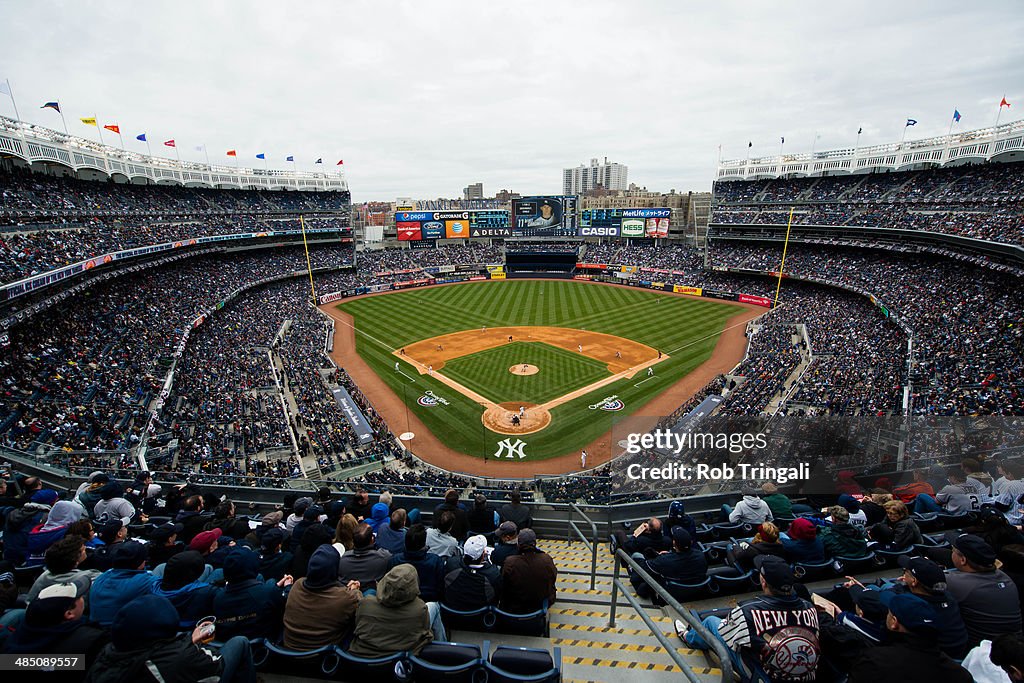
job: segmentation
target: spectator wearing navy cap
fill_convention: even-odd
[[[86,681],[93,683],[129,683],[156,678],[166,683],[189,683],[197,681],[220,681],[224,683],[253,683],[256,679],[249,642],[243,638],[230,639],[217,653],[199,646],[205,637],[198,627],[190,633],[179,633],[178,615],[171,601],[159,596],[150,595],[135,599],[119,611],[111,628],[111,643],[104,648],[87,674]]]
[[[138,597],[151,594],[157,578],[145,570],[146,548],[143,544],[134,541],[120,544],[111,552],[112,567],[94,579],[90,593],[89,619],[107,627],[113,622],[118,611],[125,605]]]
[[[672,529],[672,550],[657,555],[651,559],[646,559],[642,553],[633,553],[632,558],[646,571],[663,586],[665,579],[685,584],[699,584],[707,578],[707,562],[702,552],[694,546],[689,532],[679,525]],[[630,579],[638,595],[646,598],[653,596],[653,591],[637,573],[631,570]]]
[[[182,532],[184,528],[181,523],[169,522],[152,529],[147,546],[148,554],[147,565],[152,568],[165,563],[172,557],[185,549],[184,544],[178,542],[178,537]]]
[[[958,683],[970,683],[974,680],[969,673],[939,649],[936,638],[939,629],[935,612],[925,601],[914,595],[882,591],[881,598],[888,610],[886,621],[889,637],[887,644],[867,650],[850,669],[849,683],[878,683],[882,681],[891,681],[931,683],[938,681]]]
[[[265,531],[260,538],[260,567],[259,572],[264,578],[279,580],[286,575],[293,561],[293,553],[283,550],[282,546],[287,536],[285,531],[280,528],[272,528]]]
[[[513,613],[524,614],[540,609],[546,599],[549,606],[553,604],[557,597],[556,589],[557,569],[550,556],[537,548],[537,536],[533,529],[523,529],[518,536],[519,554],[506,558],[502,568],[502,595],[500,603],[502,609]]]
[[[506,558],[518,553],[518,544],[517,542],[518,530],[515,522],[509,521],[505,521],[500,524],[496,533],[497,539],[493,550],[490,557],[492,563],[500,568],[503,564]]]
[[[833,603],[816,604],[819,610],[819,636],[823,655],[841,671],[848,671],[854,662],[868,649],[884,642],[886,635],[886,618],[889,611],[882,602],[878,591],[855,587],[849,591],[854,607],[854,612],[842,611]]]
[[[969,644],[973,647],[983,640],[991,640],[1004,633],[1021,633],[1021,609],[1017,587],[1009,576],[995,567],[997,552],[981,537],[971,534],[962,534],[953,541],[952,560],[957,571],[946,574],[948,592],[957,602],[969,636]]]
[[[292,578],[289,574],[278,580],[270,579],[263,581],[259,578],[260,557],[256,552],[244,546],[237,546],[230,549],[224,563],[224,575],[227,583],[225,589],[216,594],[213,601],[213,614],[217,617],[216,628],[217,640],[223,641],[235,636],[242,636],[248,638],[270,638],[276,641],[281,632],[285,603],[285,589],[292,584]]]

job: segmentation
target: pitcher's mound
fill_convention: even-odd
[[[538,373],[540,369],[536,366],[527,364],[517,364],[509,368],[509,372],[515,375],[532,375]]]
[[[548,410],[534,404],[526,403],[519,404],[508,402],[498,405],[493,405],[483,413],[482,420],[485,426],[492,431],[504,434],[528,434],[542,430],[551,423],[551,415]],[[514,425],[512,419],[513,415],[518,416],[520,405],[526,409],[519,425]]]

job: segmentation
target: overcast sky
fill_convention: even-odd
[[[101,122],[121,125],[127,147],[146,151],[133,137],[145,131],[157,152],[162,141],[174,137],[184,158],[203,160],[195,145],[207,144],[212,162],[228,162],[225,151],[236,148],[243,165],[264,151],[271,167],[288,168],[283,158],[294,154],[300,170],[331,169],[342,158],[354,201],[454,197],[470,182],[482,181],[487,196],[505,188],[527,194],[561,192],[561,169],[605,157],[629,166],[629,180],[652,190],[710,190],[721,143],[724,158],[743,158],[750,140],[753,155],[778,154],[781,135],[787,152],[808,152],[818,132],[817,150],[852,145],[862,125],[862,146],[899,140],[907,117],[919,120],[907,139],[946,133],[954,108],[962,112],[961,130],[992,125],[1003,93],[1013,105],[1000,120],[1018,120],[1024,103],[1024,5],[1020,0],[891,2],[581,2],[359,1],[69,2],[0,0],[0,79],[9,78],[23,119],[60,129],[60,116],[38,106],[59,99],[73,134],[96,135],[77,118],[97,114]],[[10,100],[0,95],[0,114],[13,115]]]

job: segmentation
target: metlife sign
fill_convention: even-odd
[[[615,209],[591,209],[582,211],[578,231],[579,237],[635,237],[662,238],[668,236],[671,208]]]

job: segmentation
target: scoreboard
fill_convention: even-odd
[[[488,237],[500,238],[512,236],[508,211],[496,210],[464,210],[462,211],[443,211],[395,212],[395,222],[399,240],[404,241],[427,240],[447,238]]]
[[[671,212],[670,208],[616,209],[591,209],[582,211],[580,215],[578,236],[583,237],[633,237],[664,238],[668,236]]]

